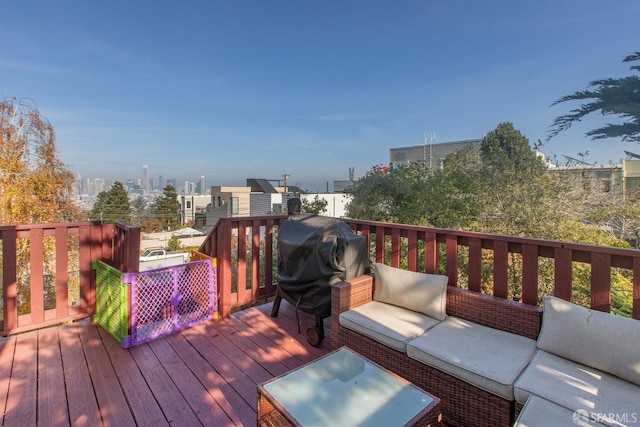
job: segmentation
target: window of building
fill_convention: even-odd
[[[186,203],[186,207],[187,209],[191,209],[191,201],[187,201]]]
[[[234,214],[238,214],[239,212],[239,198],[237,197],[231,197],[231,213]]]

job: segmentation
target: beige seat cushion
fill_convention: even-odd
[[[636,422],[632,423],[611,420],[595,419],[603,424],[608,425],[640,425],[640,387],[609,374],[577,363],[549,353],[539,349],[529,365],[517,380],[514,386],[515,399],[522,404],[533,394],[574,411],[578,410],[585,411],[591,416],[598,417],[598,414],[610,414]]]
[[[373,300],[391,304],[424,314],[438,320],[444,320],[446,316],[446,293],[448,280],[447,276],[437,275],[415,272],[388,266],[380,263],[375,263],[375,272]]]
[[[440,370],[480,388],[509,400],[513,399],[513,384],[517,377],[526,366],[535,352],[535,341],[522,336],[494,329],[454,317],[450,317],[407,344],[407,352],[408,356]]]
[[[339,314],[339,325],[359,333],[398,351],[406,352],[406,343],[436,325],[439,321],[423,314],[400,307],[376,301],[372,301],[354,309]]]
[[[588,309],[552,296],[545,296],[544,302],[542,326],[537,345],[539,349],[617,376],[640,386],[640,321],[611,314]]]
[[[513,427],[571,427],[604,426],[592,419],[588,413],[580,411],[573,411],[542,398],[532,395],[526,402]]]

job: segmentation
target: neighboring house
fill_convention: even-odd
[[[211,197],[208,195],[178,195],[180,206],[180,219],[181,225],[185,225],[191,223],[195,224],[196,214],[202,213],[206,212],[206,208],[211,202]]]
[[[624,191],[640,191],[640,159],[635,159],[633,160],[623,160],[622,167],[623,171],[624,183]]]
[[[606,193],[611,192],[620,192],[627,193],[640,191],[640,159],[631,159],[621,160],[621,163],[614,164],[600,165],[582,164],[562,166],[550,166],[549,170],[555,173],[580,181],[582,186],[588,186],[592,189],[601,191]]]
[[[347,196],[343,194],[330,193],[322,194],[307,194],[295,186],[280,186],[274,187],[267,179],[247,179],[247,186],[211,186],[210,202],[205,211],[195,215],[195,228],[204,229],[206,233],[213,228],[217,221],[221,218],[249,216],[259,216],[273,214],[286,214],[287,200],[292,197],[298,197],[311,203],[317,198],[327,201],[326,211],[321,215],[336,217],[345,217]]]
[[[589,188],[593,190],[605,193],[614,192],[618,192],[623,190],[623,168],[621,164],[598,165],[582,164],[578,165],[550,167],[547,169],[553,173],[562,176],[564,180],[573,180],[578,182],[585,188]]]

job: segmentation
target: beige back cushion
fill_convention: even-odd
[[[390,267],[380,263],[375,263],[375,274],[373,300],[391,304],[424,314],[438,320],[444,320],[446,316],[446,292],[448,280],[447,276],[421,273]]]
[[[552,296],[545,296],[544,301],[544,306],[542,327],[537,343],[538,348],[548,352],[600,370],[617,376],[640,386],[640,321],[611,314],[588,309]]]

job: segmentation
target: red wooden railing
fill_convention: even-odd
[[[640,320],[640,251],[636,250],[532,239],[396,224],[344,219],[354,231],[366,237],[369,244],[371,260],[416,271],[447,274],[451,284],[489,293],[499,297],[515,298],[525,303],[538,304],[541,292],[540,272],[545,264],[552,263],[553,285],[550,292],[569,301],[574,293],[574,271],[576,264],[589,266],[588,303],[594,309],[609,312],[612,305],[612,271],[621,270],[631,279],[629,298],[632,302],[631,317]],[[138,271],[140,228],[126,224],[106,225],[90,222],[59,224],[0,226],[2,289],[2,303],[0,321],[0,334],[4,336],[90,316],[95,310],[95,273],[91,268],[91,261],[101,260],[125,272]],[[274,296],[277,277],[277,258],[276,239],[278,227],[287,217],[282,215],[221,219],[198,250],[217,259],[219,308],[221,316],[229,316],[232,310]],[[514,259],[518,262],[517,279],[520,283],[520,290],[516,296],[511,288]],[[485,286],[490,276],[490,287]]]
[[[71,223],[0,226],[2,289],[2,315],[0,321],[0,332],[3,336],[88,317],[95,311],[95,274],[92,270],[92,260],[101,260],[123,271],[137,271],[140,245],[140,228],[121,223],[115,225],[90,222]]]
[[[640,251],[636,250],[470,232],[358,220],[343,219],[357,233],[367,237],[373,261],[417,271],[446,274],[452,285],[461,285],[475,291],[482,291],[483,277],[492,276],[489,292],[498,297],[509,298],[509,276],[514,257],[518,258],[521,293],[516,297],[523,303],[538,304],[540,296],[539,271],[546,259],[553,264],[553,294],[564,299],[571,300],[574,286],[574,266],[578,263],[590,266],[590,307],[608,313],[611,309],[611,274],[614,269],[624,269],[631,278],[632,317],[640,320]],[[199,249],[203,253],[218,259],[218,281],[221,316],[228,316],[234,309],[274,295],[275,287],[273,283],[277,277],[275,241],[278,227],[287,216],[279,216],[221,219]]]

